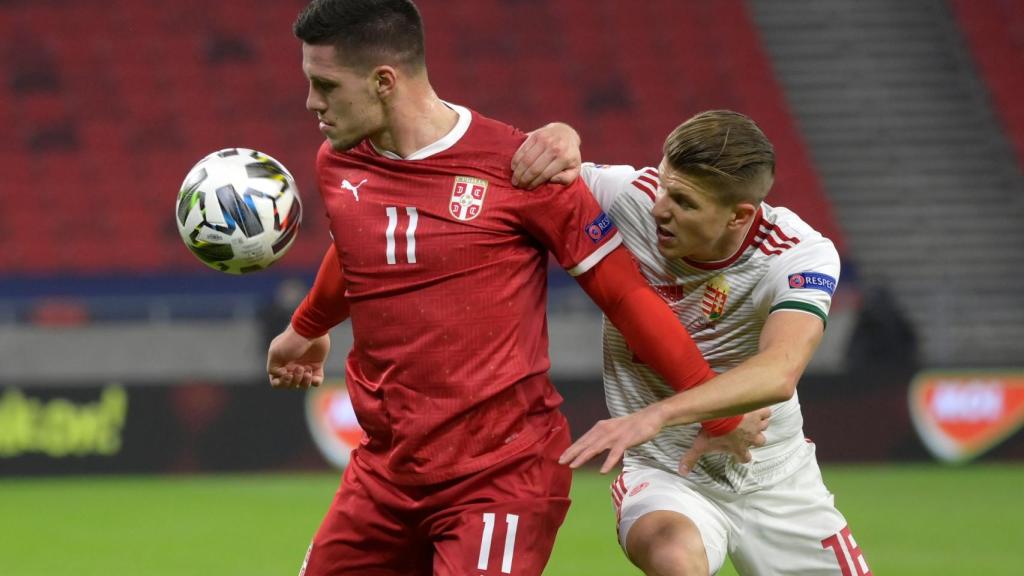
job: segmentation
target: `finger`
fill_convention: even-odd
[[[749,463],[752,459],[751,452],[747,449],[743,449],[735,456],[738,461],[742,463]]]
[[[542,147],[537,144],[537,138],[531,135],[518,150],[513,157],[512,162],[513,175],[512,180],[512,185],[519,187],[524,180],[524,174],[533,164],[541,152]]]
[[[574,458],[569,467],[575,469],[588,462],[606,449],[602,447],[598,448],[594,446],[589,446]]]
[[[580,171],[578,168],[569,168],[562,171],[550,178],[550,182],[558,184],[567,185],[571,184],[578,179]]]
[[[291,375],[289,371],[283,370],[276,378],[277,383],[277,387],[286,388],[290,386]]]
[[[570,463],[597,441],[597,438],[599,434],[598,429],[600,422],[585,433],[568,448],[563,453],[559,459],[559,463],[564,465]]]
[[[605,474],[612,470],[617,465],[621,458],[624,451],[622,448],[614,447],[610,451],[600,469],[601,474]]]
[[[684,454],[680,461],[678,469],[680,474],[686,477],[697,464],[700,458],[703,454],[703,450],[698,448],[697,446],[694,446]]]
[[[574,459],[578,454],[580,450],[578,446],[578,443],[574,443],[562,453],[558,460],[559,465],[564,465],[574,460]]]
[[[760,433],[753,439],[752,446],[759,447],[765,445],[766,441],[766,436]]]
[[[312,372],[308,370],[304,370],[299,384],[299,388],[303,389],[307,389],[311,386],[313,377]]]
[[[542,152],[536,157],[523,173],[522,178],[523,185],[529,189],[535,188],[539,185],[547,181],[546,178],[542,179],[545,171],[557,158],[556,153],[549,149]],[[563,167],[551,173],[558,173]]]
[[[565,171],[568,165],[567,161],[555,159],[542,169],[539,175],[530,181],[527,186],[530,190],[540,185],[548,182],[552,182],[555,176]]]

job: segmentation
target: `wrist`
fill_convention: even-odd
[[[296,328],[295,318],[285,329],[285,336],[290,339],[299,339],[310,342],[322,335],[320,334],[315,334],[308,330],[308,327],[304,327]]]
[[[643,409],[647,414],[650,421],[659,429],[663,428],[668,425],[670,425],[670,418],[669,411],[663,402],[656,402]]]

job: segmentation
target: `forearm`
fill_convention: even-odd
[[[292,317],[291,328],[300,335],[309,339],[313,339],[326,333],[334,326],[348,318],[349,312],[348,304],[344,297],[345,283],[343,272],[333,243],[325,254],[313,286]]]
[[[623,248],[612,253],[579,280],[581,285],[623,335],[631,350],[645,363],[661,376],[669,386],[677,390],[686,390],[707,381],[713,373],[692,339],[666,305],[649,287]],[[702,423],[711,435],[727,434],[739,424],[740,418],[710,419]]]
[[[685,390],[709,379],[713,373],[689,335],[667,307],[649,287],[636,269],[625,249],[619,247],[587,273],[577,278],[581,286],[622,334],[633,353],[654,370],[675,390]]]
[[[759,354],[736,367],[699,386],[685,391],[652,405],[650,409],[660,413],[659,418],[667,425],[687,424],[743,414],[784,401],[792,397],[801,370],[788,362],[782,353],[773,351]]]

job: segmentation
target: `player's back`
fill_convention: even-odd
[[[378,151],[367,141],[344,154],[323,149],[317,161],[320,186],[331,220],[331,228],[345,274],[355,343],[347,365],[348,387],[369,442],[363,447],[364,459],[404,483],[436,482],[484,468],[529,445],[552,426],[561,400],[549,382],[546,325],[547,239],[545,210],[559,210],[554,192],[517,190],[510,185],[510,158],[525,137],[513,128],[462,109],[459,124],[446,138],[404,160]]]

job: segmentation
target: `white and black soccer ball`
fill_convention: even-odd
[[[228,148],[210,154],[198,162],[186,176],[177,199],[176,220],[179,232],[185,244],[200,261],[217,270],[232,274],[242,274],[266,268],[282,257],[294,242],[299,228],[302,214],[301,202],[293,177],[282,164],[266,154],[248,148]]]

